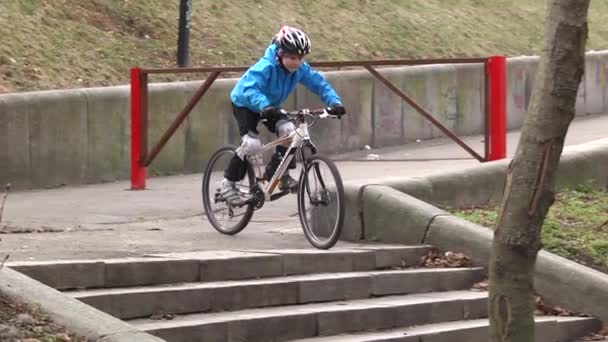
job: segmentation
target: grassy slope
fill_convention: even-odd
[[[536,54],[540,51],[546,0],[306,0],[277,2],[268,0],[193,0],[193,27],[191,37],[191,65],[247,65],[257,59],[282,22],[305,28],[312,37],[314,52],[310,59],[325,60],[467,56],[480,56],[499,53],[509,55]],[[129,67],[136,65],[160,67],[175,65],[178,0],[2,0],[0,7],[0,92],[118,84],[127,84]],[[590,34],[589,49],[608,49],[608,1],[592,1],[590,12]]]
[[[543,226],[542,237],[544,248],[549,251],[570,259],[589,265],[608,274],[608,192],[592,191],[583,185],[574,190],[565,190],[559,193],[555,204],[551,207]],[[497,208],[475,208],[459,211],[451,210],[455,215],[488,227],[493,227],[497,218]]]

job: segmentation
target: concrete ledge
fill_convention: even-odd
[[[509,160],[502,160],[500,161],[483,164],[476,167],[442,174],[432,175],[427,178],[431,185],[432,193],[432,203],[436,205],[456,207],[484,204],[495,203],[501,199],[506,177],[506,172]]]
[[[119,258],[121,259],[97,260],[71,260],[24,262],[9,262],[6,266],[37,280],[46,285],[59,290],[82,288],[92,288],[126,286],[139,286],[160,283],[193,282],[199,280],[199,261],[192,259],[142,258]]]
[[[535,285],[538,291],[543,294],[549,303],[558,305],[569,309],[587,313],[595,316],[605,323],[608,323],[608,275],[584,266],[572,261],[554,254],[544,251],[540,251],[537,258]]]
[[[365,234],[363,230],[362,220],[361,212],[362,214],[361,203],[361,196],[365,186],[360,184],[356,184],[344,183],[345,201],[345,213],[342,233],[341,234],[341,240],[356,241],[363,239]]]
[[[417,198],[424,201],[430,201],[433,197],[433,192],[432,185],[431,181],[427,178],[423,177],[414,177],[403,180],[393,179],[382,183],[382,184],[388,186]]]
[[[105,287],[105,263],[100,260],[93,260],[89,261],[81,260],[72,260],[70,261],[20,262],[11,262],[6,265],[12,269],[21,273],[55,289],[90,288],[101,287]]]
[[[0,292],[17,301],[38,305],[41,310],[51,316],[55,322],[64,326],[74,333],[95,341],[112,342],[136,341],[141,342],[163,342],[164,340],[143,332],[124,322],[65,295],[58,291],[40,283],[16,271],[5,267],[0,272]]]
[[[563,155],[561,159],[557,177],[557,184],[561,187],[572,187],[579,184],[588,183],[597,188],[608,189],[608,139],[601,139],[584,144],[569,147]]]
[[[510,160],[506,159],[501,161],[490,162],[473,167],[425,177],[394,179],[384,182],[378,182],[374,184],[386,185],[438,206],[460,207],[477,206],[482,206],[499,203],[503,193],[507,168]],[[556,182],[558,188],[564,188],[573,187],[580,184],[589,184],[596,188],[608,190],[608,138],[607,138],[565,148],[560,161]]]
[[[366,188],[363,194],[363,200],[362,204],[363,214],[363,222],[365,229],[365,239],[372,240],[385,241],[389,239],[394,243],[400,243],[408,245],[420,244],[424,239],[426,232],[428,226],[437,215],[447,214],[445,212],[425,202],[419,200],[411,196],[389,187],[372,185]]]

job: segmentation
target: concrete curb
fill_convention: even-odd
[[[448,207],[463,207],[482,206],[496,204],[501,200],[509,159],[497,161],[481,164],[475,167],[421,177],[399,178],[393,178],[385,180],[361,180],[345,183],[346,218],[342,238],[348,241],[355,241],[371,237],[364,233],[372,228],[366,226],[364,203],[367,189],[373,186],[386,186],[407,194],[435,206]],[[608,188],[608,139],[601,139],[587,143],[566,147],[562,155],[556,181],[558,188],[571,187],[589,182],[598,188]]]
[[[38,305],[40,310],[51,316],[53,321],[64,326],[78,335],[100,342],[130,342],[134,341],[143,342],[161,342],[165,340],[143,332],[124,322],[65,295],[58,291],[9,268],[5,267],[0,271],[0,292],[17,301]]]
[[[363,219],[363,223],[365,227],[365,239],[383,241],[389,239],[397,243],[408,245],[417,245],[423,242],[426,234],[427,228],[436,216],[446,214],[444,211],[397,190],[386,186],[373,185],[366,188],[363,194],[362,208],[364,214]],[[412,206],[413,201],[417,204]],[[408,210],[403,210],[405,206]],[[399,225],[394,223],[399,221]]]
[[[357,210],[356,216],[347,212],[347,216],[360,218],[358,223],[353,220],[343,228],[361,233],[364,239],[393,244],[398,243],[408,244],[417,243],[429,244],[441,249],[462,252],[470,256],[478,266],[487,267],[493,238],[491,230],[450,215],[435,206],[476,206],[494,203],[501,199],[508,159],[474,168],[436,175],[398,180],[393,179],[377,185],[349,184],[351,188],[347,195],[347,203],[358,203],[358,206],[349,206],[347,210]],[[595,316],[606,323],[608,318],[608,275],[596,271],[542,250],[537,258],[536,288],[545,298],[547,302]],[[563,153],[558,172],[557,186],[561,188],[592,182],[595,187],[608,189],[608,139],[603,139],[567,148]],[[358,236],[347,232],[344,236]],[[351,196],[357,194],[356,202]],[[421,198],[412,197],[410,193]]]

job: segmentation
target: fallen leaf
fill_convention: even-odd
[[[451,252],[453,251],[448,251],[443,254],[437,250],[433,249],[433,250],[428,251],[426,255],[421,258],[419,265],[421,267],[433,268],[456,267],[470,267],[473,265],[471,259],[467,256],[461,253]]]
[[[160,313],[158,314],[157,314],[150,316],[150,319],[155,320],[172,320],[177,315],[165,313]]]

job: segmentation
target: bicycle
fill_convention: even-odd
[[[236,146],[228,145],[220,147],[210,158],[205,171],[202,184],[203,203],[206,215],[212,226],[222,234],[233,235],[243,230],[250,221],[255,211],[263,207],[265,202],[274,201],[292,192],[290,189],[277,191],[279,181],[298,152],[302,163],[297,192],[298,216],[307,240],[315,247],[321,249],[329,249],[335,245],[341,234],[345,211],[343,182],[336,166],[329,158],[318,154],[309,134],[309,128],[313,127],[318,119],[341,118],[341,115],[332,115],[325,109],[312,110],[302,109],[294,111],[282,111],[289,119],[295,121],[297,129],[288,136],[282,137],[263,145],[261,152],[251,157],[245,157],[247,169],[245,178],[237,185],[244,200],[239,204],[231,204],[222,197],[220,189],[212,191],[211,187],[220,183],[227,165],[236,152]],[[290,144],[273,177],[267,182],[263,176],[263,152],[280,145]],[[233,224],[223,223],[222,219],[237,221]],[[329,223],[329,227],[324,227],[322,223]]]

